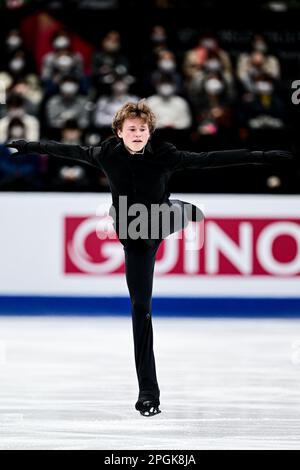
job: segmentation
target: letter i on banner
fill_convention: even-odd
[[[0,80],[0,105],[5,105],[6,103],[6,91],[5,82],[2,80]]]

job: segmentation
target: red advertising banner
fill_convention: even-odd
[[[181,237],[174,238],[172,235],[162,242],[156,255],[157,275],[234,276],[275,276],[294,277],[300,275],[300,218],[274,218],[260,217],[250,218],[222,217],[220,218],[207,218],[199,230],[203,231],[203,244],[190,242],[184,230]],[[124,255],[123,248],[112,227],[105,233],[102,228],[105,221],[99,217],[77,217],[67,216],[65,220],[64,261],[64,274],[112,275],[124,273]]]

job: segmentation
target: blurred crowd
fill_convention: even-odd
[[[0,7],[12,10],[14,10],[30,6],[38,7],[59,8],[69,7],[69,6],[77,8],[93,8],[97,9],[116,8],[119,6],[119,0],[0,0]]]
[[[171,141],[181,149],[196,151],[229,148],[237,141],[244,149],[255,141],[258,146],[264,142],[260,136],[279,143],[288,125],[288,118],[285,103],[281,62],[274,51],[270,51],[266,38],[259,34],[254,34],[246,50],[241,52],[233,59],[230,52],[221,46],[217,35],[211,33],[199,34],[192,47],[175,50],[170,43],[167,31],[163,25],[152,25],[148,43],[138,65],[133,66],[131,51],[124,51],[122,34],[116,30],[109,30],[94,48],[90,64],[86,64],[83,56],[74,46],[70,32],[64,29],[56,30],[51,39],[51,51],[42,56],[42,66],[38,68],[34,58],[24,44],[24,39],[18,29],[10,29],[1,48],[0,78],[0,107],[0,190],[36,190],[107,191],[108,185],[105,175],[90,167],[65,160],[33,155],[25,159],[11,157],[4,144],[16,139],[37,140],[55,140],[66,144],[87,145],[96,145],[112,134],[111,123],[115,113],[124,103],[145,98],[157,116],[157,131],[163,138]],[[185,190],[179,185],[177,191]]]

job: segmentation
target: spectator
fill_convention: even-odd
[[[109,95],[104,95],[99,98],[96,104],[94,112],[93,124],[100,130],[102,138],[104,138],[111,133],[111,125],[113,117],[118,109],[127,102],[137,102],[140,98],[129,93],[130,81],[127,80],[126,77],[119,77],[117,76],[111,86],[111,91]]]
[[[168,79],[176,84],[177,92],[182,92],[183,87],[181,74],[178,73],[177,68],[177,64],[175,55],[172,51],[166,50],[161,50],[158,54],[158,56],[155,70],[151,72],[150,76],[146,76],[146,95],[154,93],[156,89],[158,84],[164,79]]]
[[[18,50],[11,56],[7,63],[6,69],[1,73],[5,73],[8,75],[10,82],[11,82],[21,77],[23,77],[29,72],[28,70],[26,58],[25,53],[23,50]]]
[[[21,122],[24,129],[24,140],[34,141],[40,138],[40,127],[39,122],[37,118],[26,113],[24,106],[24,101],[23,97],[17,94],[11,94],[7,99],[7,115],[0,120],[0,143],[6,142],[9,138],[9,132],[11,128],[11,123],[13,119],[18,118]]]
[[[43,96],[41,87],[39,86],[39,82],[32,78],[27,76],[27,77],[17,79],[12,85],[9,90],[10,94],[11,93],[17,94],[23,97],[25,109],[28,114],[34,115],[37,117],[39,116],[40,104],[42,100]]]
[[[27,190],[42,190],[43,188],[44,163],[42,157],[38,155],[29,155],[26,161],[20,157],[16,157],[12,158],[9,150],[0,144],[0,190],[18,190],[22,191]],[[27,139],[26,128],[22,119],[16,117],[11,119],[8,125],[6,143],[16,139]]]
[[[1,68],[6,68],[6,65],[11,59],[15,54],[18,51],[23,49],[23,39],[19,30],[15,28],[9,31],[5,39],[4,46],[3,44],[0,56],[0,64]]]
[[[218,59],[224,72],[227,76],[232,75],[232,67],[231,60],[229,54],[225,51],[219,46],[217,38],[214,35],[207,34],[200,37],[196,46],[192,49],[186,52],[183,62],[183,72],[186,79],[187,83],[203,70],[204,65],[210,55],[214,54],[214,57]]]
[[[0,72],[0,81],[6,92],[14,91],[14,86],[19,82],[26,82],[27,86],[26,87],[29,99],[35,100],[35,104],[38,105],[41,99],[41,90],[39,77],[29,68],[27,57],[24,51],[20,49],[13,54],[10,58],[6,65],[5,69]]]
[[[79,94],[79,84],[77,79],[71,76],[65,76],[62,80],[59,87],[59,93],[49,98],[45,106],[45,112],[46,124],[49,129],[58,130],[63,128],[67,120],[77,118],[80,129],[85,129],[89,126],[91,105],[87,97]]]
[[[10,30],[6,37],[5,43],[6,45],[6,50],[8,54],[13,54],[19,49],[23,47],[23,39],[19,30],[15,28],[11,30]]]
[[[149,55],[147,55],[148,61],[148,68],[153,69],[158,59],[160,53],[165,50],[169,50],[168,39],[167,31],[165,27],[161,25],[154,25],[150,32],[150,48]]]
[[[192,124],[192,117],[188,102],[182,97],[176,94],[176,84],[172,81],[168,79],[164,79],[158,84],[156,89],[157,93],[147,99],[149,105],[157,117],[157,128],[171,128],[180,130],[190,128]]]
[[[203,89],[196,99],[193,101],[193,105],[197,123],[197,133],[200,135],[215,135],[220,134],[220,132],[230,128],[233,124],[232,100],[226,86],[226,84],[221,74],[216,72],[208,75],[203,82]]]
[[[74,162],[67,159],[63,160],[53,159],[49,159],[49,169],[51,188],[55,188],[56,190],[69,191],[91,190],[93,177],[94,169],[91,169],[86,165]],[[64,144],[73,145],[83,145],[83,129],[78,124],[77,119],[71,119],[66,121],[61,131],[61,135],[60,142]]]
[[[207,54],[206,60],[204,61],[202,69],[197,72],[186,85],[186,92],[192,103],[193,102],[197,101],[197,96],[203,92],[204,83],[206,83],[207,79],[213,74],[218,74],[221,78],[225,85],[228,96],[232,99],[234,98],[236,93],[234,81],[233,76],[229,70],[225,70],[222,63],[220,59],[219,53],[215,51],[208,51]]]
[[[253,92],[245,94],[243,98],[239,114],[239,121],[242,127],[255,130],[256,129],[270,129],[279,130],[285,128],[285,113],[283,103],[282,101],[276,93],[273,80],[268,74],[262,74],[254,78],[253,85]]]
[[[102,40],[100,49],[93,54],[92,61],[92,83],[97,92],[98,95],[107,92],[107,86],[110,86],[114,79],[115,74],[124,75],[128,75],[129,66],[129,62],[126,56],[121,52],[121,41],[120,32],[111,30],[107,33]]]
[[[7,143],[11,140],[20,139],[26,139],[26,131],[24,123],[20,118],[16,117],[14,119],[13,117],[9,123],[7,131]]]
[[[268,47],[266,42],[263,37],[259,35],[255,35],[252,44],[252,50],[248,53],[244,52],[239,55],[237,61],[237,76],[246,91],[252,92],[255,78],[259,75],[263,73],[267,74],[275,80],[279,80],[281,75],[281,69],[279,60],[274,55],[268,54]]]
[[[71,39],[68,33],[63,30],[59,30],[54,35],[52,39],[52,44],[53,50],[45,55],[43,58],[41,74],[42,82],[46,96],[56,93],[58,91],[59,85],[64,77],[71,75],[79,81],[81,92],[86,94],[88,85],[86,78],[84,75],[84,64],[82,55],[79,52],[73,51],[71,44]]]

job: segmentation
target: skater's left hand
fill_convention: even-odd
[[[291,161],[294,157],[294,156],[291,152],[282,150],[273,150],[271,151],[266,151],[264,152],[264,156],[267,160],[268,163],[278,163],[282,162]]]
[[[22,139],[20,140],[13,141],[8,144],[5,145],[5,147],[17,150],[17,152],[12,152],[13,157],[24,155],[26,152],[26,147],[28,142],[25,140]]]

